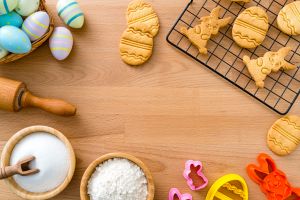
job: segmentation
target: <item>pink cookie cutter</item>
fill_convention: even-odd
[[[171,188],[169,192],[169,200],[173,200],[177,199],[182,200],[192,200],[192,195],[187,193],[185,194],[181,194],[177,188]]]
[[[202,170],[203,166],[201,161],[197,161],[189,160],[185,162],[185,169],[183,175],[184,177],[187,181],[187,183],[191,190],[195,191],[196,190],[204,189],[208,184],[208,180],[204,175],[202,172]],[[203,183],[197,186],[195,184],[193,178],[190,177],[190,175],[192,172],[192,165],[194,168],[198,168],[198,170],[196,172],[197,176],[203,181]]]

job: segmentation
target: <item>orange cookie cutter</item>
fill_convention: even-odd
[[[259,185],[263,193],[265,193],[268,199],[269,200],[300,200],[300,188],[295,188],[291,186],[287,179],[286,175],[282,171],[278,170],[274,161],[271,157],[263,153],[258,156],[257,161],[258,159],[259,166],[252,164],[248,165],[247,170],[249,176],[253,181]]]

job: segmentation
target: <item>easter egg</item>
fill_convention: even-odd
[[[49,45],[53,56],[58,60],[62,60],[66,59],[69,55],[72,49],[73,45],[73,37],[71,33],[67,28],[63,27],[56,27],[54,30],[52,35],[49,40]]]
[[[14,10],[16,7],[18,3],[18,0],[0,0],[0,15],[3,15],[8,13]]]
[[[40,3],[40,0],[18,0],[18,4],[16,8],[16,13],[17,11],[20,15],[24,16],[28,16],[37,11],[39,7]]]
[[[0,46],[6,50],[13,53],[18,54],[28,53],[31,49],[32,48],[30,40],[26,34],[20,29],[14,26],[4,26],[0,28]]]
[[[42,11],[38,11],[27,17],[22,26],[22,30],[28,35],[31,41],[33,41],[37,40],[43,36],[47,31],[49,27],[50,20],[49,16],[46,12]]]
[[[0,15],[0,27],[7,25],[13,25],[11,26],[21,27],[21,26],[23,22],[23,20],[21,16],[15,12],[11,12],[9,13],[4,15]]]
[[[1,59],[7,55],[8,53],[9,52],[4,49],[0,47],[0,59]]]
[[[57,4],[57,10],[58,14],[63,21],[69,26],[73,28],[80,28],[83,26],[84,22],[84,15],[78,3],[74,0],[59,0]]]

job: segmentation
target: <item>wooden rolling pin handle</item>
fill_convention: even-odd
[[[62,100],[56,99],[49,99],[37,97],[33,95],[28,91],[27,91],[23,94],[21,102],[22,107],[36,107],[44,110],[45,111],[58,115],[65,116],[72,116],[76,114],[76,107]]]
[[[18,174],[18,170],[17,167],[13,166],[10,166],[6,167],[0,168],[0,179],[5,179],[10,177],[16,174]]]

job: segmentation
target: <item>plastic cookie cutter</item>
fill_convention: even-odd
[[[192,195],[187,193],[185,194],[181,194],[177,188],[171,188],[169,192],[169,200],[192,200]]]
[[[183,173],[184,178],[186,179],[187,183],[191,190],[199,190],[205,188],[208,184],[208,180],[204,175],[202,172],[202,170],[203,166],[201,161],[197,161],[189,160],[185,162],[185,169]]]
[[[217,199],[222,200],[248,200],[248,188],[244,178],[236,174],[228,174],[218,179],[210,188],[206,197],[206,200],[213,200]]]
[[[278,170],[274,161],[271,157],[266,154],[260,154],[257,159],[260,166],[257,166],[252,164],[248,165],[247,170],[249,176],[253,181],[259,185],[263,193],[265,193],[268,199],[269,200],[287,200],[285,199],[294,200],[300,200],[300,188],[293,188],[288,181],[286,175],[282,171]]]

